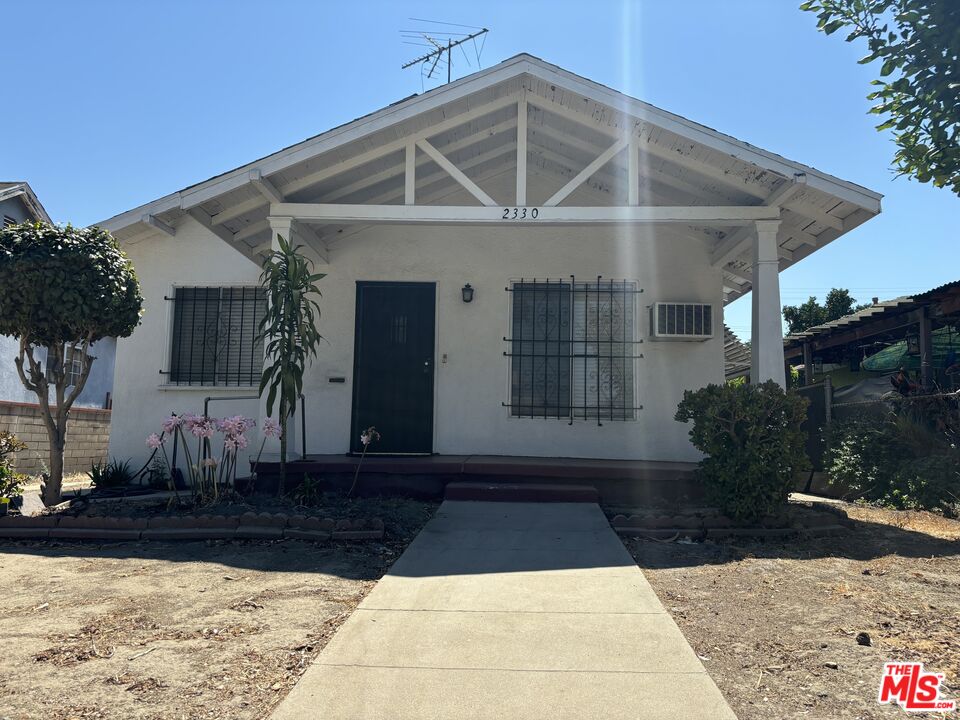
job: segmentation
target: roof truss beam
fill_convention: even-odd
[[[637,154],[636,159],[638,167],[637,173],[640,178],[641,189],[644,181],[658,183],[675,189],[685,196],[720,205],[727,200],[723,195],[712,190],[702,188],[662,169],[654,170],[653,164],[669,163],[666,159],[653,156],[643,150],[641,141],[636,137]],[[533,135],[539,134],[556,142],[593,155],[600,151],[596,146],[573,136],[564,136],[557,130],[545,125],[538,125]],[[611,160],[610,167],[622,167],[618,156]],[[540,148],[547,149],[540,143],[536,143],[537,149],[531,152],[540,152]],[[573,159],[568,158],[565,163],[573,164]],[[632,173],[628,162],[626,171]],[[641,176],[640,168],[647,168]],[[682,172],[682,167],[678,166]]]
[[[594,173],[583,186],[601,192],[606,192],[608,197],[622,199],[623,203],[630,204],[628,194],[623,191],[627,183],[624,170],[611,162],[608,167]],[[533,167],[539,167],[546,171],[543,175],[552,179],[556,177],[569,177],[575,174],[570,159],[553,151],[538,147],[531,150]],[[686,193],[675,195],[672,187],[655,187],[659,184],[654,178],[646,177],[639,183],[638,196],[642,195],[645,204],[653,204],[649,201],[656,201],[660,204],[667,205],[674,204],[679,200],[694,206],[697,197]],[[608,185],[610,189],[606,190],[596,185]],[[618,202],[613,204],[623,204]]]
[[[406,159],[403,163],[378,172],[338,188],[323,197],[322,202],[331,202],[347,196],[366,186],[397,176],[404,175],[406,171]],[[517,123],[516,118],[508,118],[469,136],[443,146],[440,150],[448,154],[468,148],[493,136],[516,127]],[[320,171],[283,185],[281,189],[284,195],[288,196],[353,169],[357,166],[351,163],[349,167],[340,167],[336,172]],[[257,209],[268,205],[268,201],[257,197],[234,205],[213,216],[214,222],[219,223],[229,222]],[[379,157],[388,155],[395,150],[386,153],[376,150],[364,154],[364,164],[375,160]],[[419,168],[431,164],[433,160],[427,156],[420,156],[415,159],[417,169],[414,174],[419,175]]]
[[[517,117],[517,139],[516,162],[516,184],[515,201],[518,206],[525,206],[527,202],[527,155],[528,133],[528,109],[526,98],[522,97],[518,102]]]
[[[304,190],[324,180],[405,148],[409,140],[428,139],[453,128],[467,124],[479,118],[517,104],[517,95],[503,97],[496,101],[482,105],[470,111],[453,116],[418,132],[358,154],[352,157],[290,182],[282,187],[283,192],[288,195]],[[514,125],[517,119],[511,118],[509,122]],[[487,132],[483,129],[480,133]]]
[[[492,198],[472,180],[459,168],[424,138],[415,143],[422,150],[438,165],[485,206],[491,207],[497,205],[496,201]]]
[[[415,192],[420,204],[424,205],[441,200],[453,194],[462,192],[462,188],[448,180],[448,176],[437,167],[432,173],[417,176]],[[515,144],[511,142],[505,146],[492,149],[474,157],[461,165],[465,170],[511,154],[515,153]],[[385,204],[397,201],[402,201],[405,195],[405,188],[392,188],[369,199],[372,204]],[[476,178],[480,183],[507,172],[512,171],[512,169],[497,168],[493,174],[486,170]],[[335,238],[338,241],[365,227],[355,225],[351,229],[338,231]]]
[[[462,192],[459,186],[453,186],[449,183],[444,183],[438,187],[439,183],[434,182],[428,188],[424,182],[425,192],[418,192],[421,204],[438,202],[454,194]],[[359,223],[348,226],[339,228],[335,234],[321,235],[324,239],[329,238],[329,242],[339,243],[349,237],[362,232],[371,226]],[[492,170],[486,170],[477,176],[478,181],[483,182],[494,179],[512,171],[511,169],[496,168]],[[382,202],[396,197],[396,193],[391,194],[383,194],[375,200]],[[489,157],[482,158],[484,162],[493,158],[493,151],[489,151]],[[512,146],[504,151],[511,154],[514,150]],[[472,161],[479,165],[480,155]],[[418,190],[422,181],[418,179]]]
[[[628,138],[621,138],[616,141],[590,163],[573,178],[555,193],[543,204],[547,207],[555,207],[581,185],[586,179],[599,170],[628,146],[630,142]]]
[[[711,256],[713,266],[723,266],[747,250],[755,229],[748,226],[733,233],[719,244]],[[804,176],[799,176],[792,181],[788,181],[770,195],[764,202],[764,206],[776,210],[778,220],[780,218],[781,206],[805,185]]]
[[[829,214],[800,198],[795,198],[784,203],[789,209],[793,209],[800,214],[813,218],[817,222],[842,233],[846,230],[843,219]]]
[[[162,221],[152,214],[146,214],[141,217],[141,223],[150,227],[158,230],[172,237],[176,235],[176,231],[175,228]]]
[[[638,135],[640,151],[672,163],[750,196],[760,199],[766,196],[767,190],[758,185],[739,180],[722,169],[695,160],[680,152],[649,142],[643,142],[643,138]],[[622,132],[578,111],[538,98],[529,102],[544,111],[561,117],[599,132],[612,138],[622,137]],[[637,126],[642,127],[638,120]],[[631,134],[638,134],[634,130]]]
[[[187,213],[203,226],[249,260],[259,265],[258,261],[247,245],[243,243],[236,243],[234,234],[225,228],[212,222],[209,214],[199,207],[195,207],[188,210]]]
[[[269,179],[263,177],[260,170],[252,170],[248,176],[250,181],[266,200],[271,203],[284,201],[284,196]]]
[[[546,206],[531,209],[524,217],[513,217],[510,209],[499,206],[457,206],[284,203],[271,204],[270,216],[287,216],[303,222],[348,224],[358,222],[366,223],[473,224],[521,224],[538,225],[659,223],[672,224],[700,224],[726,226],[751,225],[758,220],[779,220],[780,211],[778,207],[756,206],[629,206],[595,207]]]

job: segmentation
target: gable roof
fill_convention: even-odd
[[[41,203],[26,181],[2,181],[0,184],[0,201],[7,200],[18,196],[26,206],[29,212],[33,215],[35,220],[52,223],[52,221]]]
[[[413,96],[227,172],[145,204],[98,223],[124,240],[149,230],[147,215],[173,227],[188,212],[204,217],[250,255],[270,237],[266,221],[271,194],[290,202],[402,203],[405,141],[410,137],[424,137],[480,185],[516,167],[517,99],[528,100],[528,169],[543,187],[556,189],[587,166],[617,138],[629,133],[639,136],[643,166],[641,205],[762,205],[798,179],[804,184],[785,204],[780,236],[782,268],[792,264],[880,212],[881,195],[640,101],[527,54],[520,54],[499,64],[419,95]],[[749,291],[748,245],[719,228],[691,228],[717,246],[730,300]],[[626,190],[624,163],[614,159],[592,174],[568,204],[620,205]],[[417,203],[435,204],[459,188],[429,157],[417,160]],[[321,236],[335,236],[343,227],[316,228]],[[496,198],[506,205],[515,202],[513,196]]]

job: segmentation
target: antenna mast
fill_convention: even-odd
[[[438,65],[446,52],[447,83],[452,80],[453,49],[469,41],[473,41],[476,49],[475,40],[489,32],[487,28],[472,28],[475,32],[470,33],[445,31],[401,31],[408,41],[414,39],[427,42],[415,42],[407,44],[424,44],[432,50],[402,65],[402,70],[417,65],[426,65],[433,59],[426,76],[431,79]],[[450,23],[441,23],[437,21],[422,21],[445,25],[453,25],[457,27],[471,27]],[[447,34],[446,42],[435,39],[434,35],[440,35]],[[479,66],[479,56],[483,46],[476,53]],[[462,36],[457,39],[453,39],[454,34]],[[465,51],[464,58],[470,64]]]

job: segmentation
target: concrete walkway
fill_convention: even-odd
[[[445,720],[539,718],[630,720],[736,720],[735,716],[596,504],[447,502],[342,627],[272,716],[273,720]]]

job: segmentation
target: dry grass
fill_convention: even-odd
[[[0,634],[5,652],[0,657],[0,719],[15,720],[40,718],[102,720],[203,718],[241,720],[267,717],[432,512],[433,506],[405,500],[410,512],[390,519],[393,531],[383,543],[316,545],[298,542],[120,543],[100,546],[92,543],[0,542],[0,605]]]
[[[62,490],[68,490],[83,489],[91,487],[90,477],[84,472],[64,474]],[[25,484],[25,492],[40,493],[41,475],[32,475]]]
[[[895,717],[901,714],[896,708],[878,706],[876,699],[883,662],[891,660],[922,661],[929,670],[946,673],[946,698],[960,695],[960,522],[925,513],[844,506],[856,523],[851,531],[833,538],[800,538],[787,542],[736,541],[688,545],[627,540],[627,546],[741,720],[820,718],[827,720]],[[856,637],[867,632],[871,644],[861,644]]]

